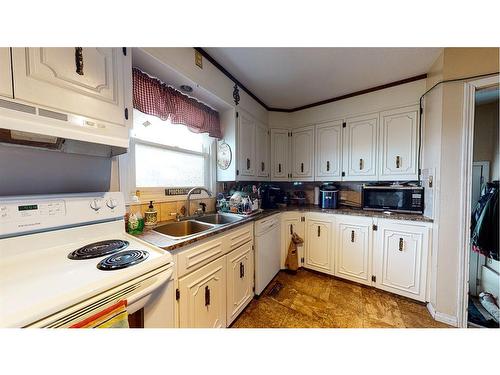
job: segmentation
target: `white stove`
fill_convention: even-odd
[[[130,314],[144,307],[144,326],[169,327],[173,322],[173,287],[170,281],[173,271],[172,255],[126,233],[124,222],[125,205],[121,193],[16,197],[0,199],[0,327],[67,327],[125,298],[128,303],[127,309]]]

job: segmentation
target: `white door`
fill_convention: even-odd
[[[256,139],[257,137],[256,146],[257,172],[257,177],[262,177],[261,180],[266,180],[270,177],[269,170],[269,146],[269,130],[265,126],[261,124],[257,124],[256,129]]]
[[[306,244],[305,261],[304,267],[327,273],[332,273],[332,260],[333,256],[331,243],[332,225],[331,221],[318,219],[314,218],[315,219],[306,219],[306,236],[307,240]]]
[[[429,244],[429,228],[425,226],[420,226],[407,224],[403,224],[392,221],[379,220],[378,231],[374,255],[374,269],[376,277],[375,287],[421,301],[425,301],[426,291],[426,286],[427,264]]]
[[[179,304],[179,323],[181,328],[217,328],[226,327],[226,257],[221,257],[198,270],[184,277],[179,280],[179,289],[180,293]]]
[[[271,129],[271,181],[289,181],[289,139],[290,139],[288,130],[280,129]]]
[[[1,47],[0,50],[0,96],[12,98],[13,97],[12,82],[11,59],[10,54],[10,48]]]
[[[343,131],[343,143],[344,147],[343,156],[343,171],[345,174],[344,180],[349,181],[368,181],[377,180],[377,149],[378,127],[378,113],[369,115],[350,118],[347,119]]]
[[[282,218],[281,239],[281,268],[285,270],[285,263],[292,236],[292,233],[295,233],[305,241],[305,216],[295,213],[293,214],[284,214]],[[297,246],[297,252],[299,263],[299,267],[303,265],[303,261],[304,257],[305,249],[304,243]]]
[[[130,53],[126,56],[122,48],[103,48],[85,47],[80,50],[76,48],[13,48],[12,52],[14,87],[16,99],[18,99],[67,112],[80,115],[121,125],[126,125],[124,90],[132,90],[124,84],[126,76],[130,77],[131,72],[124,72],[125,60],[131,58]],[[132,108],[127,108],[130,117]]]
[[[238,162],[239,166],[238,170],[239,176],[255,177],[256,168],[255,163],[255,153],[256,137],[255,122],[245,111],[240,111],[237,113],[238,117]]]
[[[248,304],[253,299],[254,263],[254,254],[251,241],[232,252],[226,256],[227,272],[227,325],[230,325],[239,314]]]
[[[417,151],[418,143],[419,106],[412,106],[384,112],[380,113],[380,136],[379,153],[380,163],[379,180],[414,180],[418,179]]]
[[[342,166],[341,162],[342,158],[342,136],[341,138],[342,121],[334,121],[328,123],[317,125],[315,130],[316,138],[316,148],[315,146],[316,157],[315,166],[316,166],[315,181],[337,181],[341,179]]]
[[[299,181],[314,181],[314,126],[309,126],[292,131],[292,146],[291,150],[292,154],[292,180]]]
[[[347,279],[369,285],[371,284],[372,234],[372,220],[367,218],[342,216],[340,215],[336,217],[336,226],[335,271],[335,276]]]

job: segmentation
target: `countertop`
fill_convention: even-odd
[[[142,240],[169,251],[175,250],[185,246],[205,239],[246,224],[278,213],[295,211],[304,212],[313,212],[342,215],[346,215],[381,218],[395,220],[402,220],[424,222],[433,222],[432,218],[417,214],[412,214],[394,213],[388,214],[378,211],[368,211],[356,208],[323,209],[315,205],[305,205],[303,206],[287,206],[286,208],[274,209],[266,209],[259,213],[244,218],[237,222],[219,226],[208,231],[197,234],[184,239],[175,240],[154,231],[155,227],[163,225],[169,222],[160,222],[154,227],[145,227],[143,234],[134,235]]]

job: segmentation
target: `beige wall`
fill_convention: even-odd
[[[498,121],[499,117],[498,110],[499,110],[498,101],[476,106],[475,110],[474,131],[473,161],[490,161],[490,168],[498,154]]]
[[[453,319],[458,317],[457,299],[459,291],[459,255],[461,250],[459,246],[459,233],[461,221],[461,185],[461,166],[464,87],[464,82],[442,84],[441,89],[426,97],[424,111],[425,115],[424,126],[425,140],[424,144],[423,167],[436,168],[435,209],[435,225],[431,258],[431,302],[437,312]],[[498,48],[446,48],[431,69],[427,85],[428,89],[441,79],[451,79],[474,75],[497,72],[499,65]]]

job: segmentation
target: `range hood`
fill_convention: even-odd
[[[126,153],[129,145],[129,131],[127,126],[123,126],[68,113],[61,112],[38,106],[17,101],[0,99],[0,143],[24,147],[30,147],[41,148],[58,152],[106,157],[110,157]]]

